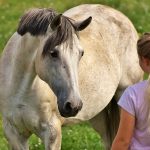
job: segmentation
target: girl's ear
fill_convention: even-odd
[[[142,56],[141,59],[145,65],[150,66],[150,59],[146,58]]]

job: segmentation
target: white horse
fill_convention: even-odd
[[[131,22],[121,13],[111,8],[100,5],[82,5],[71,9],[61,15],[50,9],[34,9],[27,12],[22,18],[17,31],[9,40],[2,54],[0,65],[0,109],[2,113],[4,130],[7,139],[12,150],[28,150],[28,145],[27,140],[33,132],[43,140],[46,150],[58,150],[61,146],[61,124],[90,120],[93,126],[101,135],[104,140],[107,149],[109,149],[117,127],[114,122],[108,122],[107,119],[111,119],[111,108],[115,111],[118,105],[107,105],[111,102],[115,102],[126,87],[142,79],[143,73],[138,64],[138,58],[136,50],[137,34]],[[79,87],[78,84],[78,63],[79,65]],[[108,123],[112,129],[105,125]],[[120,113],[116,111],[116,116]],[[63,117],[73,117],[67,119]]]
[[[7,139],[12,150],[27,150],[28,148],[27,140],[32,133],[34,133],[42,139],[45,145],[45,150],[60,149],[60,143],[61,136],[59,115],[57,111],[56,103],[53,99],[53,91],[57,97],[58,106],[60,114],[66,117],[75,116],[82,107],[82,103],[79,92],[77,70],[79,62],[83,54],[83,49],[80,45],[78,34],[79,31],[87,27],[91,21],[92,17],[89,17],[83,21],[79,22],[74,22],[70,19],[60,14],[57,14],[54,10],[48,9],[34,9],[27,12],[21,19],[17,32],[11,37],[6,46],[1,57],[0,68],[0,109],[2,113],[4,130]]]

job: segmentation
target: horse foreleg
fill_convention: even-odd
[[[45,146],[45,150],[60,150],[61,148],[61,141],[62,137],[61,132],[61,123],[59,119],[58,120],[57,116],[53,115],[49,123],[41,123],[41,127],[40,132],[41,139],[42,139]]]
[[[5,135],[8,141],[8,143],[10,147],[11,150],[29,150],[28,141],[27,142],[28,138],[20,134],[17,129],[13,124],[11,124],[9,120],[5,119],[3,121],[3,126]]]

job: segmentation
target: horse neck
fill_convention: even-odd
[[[36,75],[35,70],[34,64],[34,60],[36,55],[36,50],[39,44],[39,39],[36,37],[34,37],[27,33],[27,34],[21,37],[18,43],[17,48],[14,55],[13,60],[12,72],[12,76],[11,80],[13,88],[16,91],[13,84],[15,84],[16,89],[18,89],[23,92],[24,92],[31,87],[34,79]]]

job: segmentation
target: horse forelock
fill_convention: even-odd
[[[60,45],[62,43],[66,42],[66,45],[69,45],[71,47],[73,44],[73,34],[76,34],[77,36],[77,32],[76,32],[73,24],[71,19],[65,16],[62,16],[61,20],[61,24],[49,37],[45,43],[44,47],[43,48],[43,56],[45,56],[49,50],[53,50],[55,47],[56,46]]]
[[[46,8],[42,9],[36,8],[28,11],[23,15],[19,23],[19,25],[17,31],[22,36],[28,32],[32,35],[35,36],[42,35],[46,34],[48,27],[51,23],[54,18],[58,15],[55,10]],[[45,43],[43,50],[43,55],[45,55],[46,54],[48,50],[54,49],[54,47],[66,41],[68,41],[68,45],[72,46],[73,33],[77,34],[77,32],[75,30],[74,23],[73,25],[73,20],[67,17],[62,15],[61,18],[61,23],[49,37]]]
[[[31,35],[35,36],[37,35],[41,35],[45,34],[47,30],[49,25],[53,19],[57,14],[53,9],[49,9],[45,8],[43,9],[35,8],[37,9],[32,9],[25,13],[22,17],[19,23],[19,25],[17,31],[20,35],[23,35],[28,32],[32,34]]]

